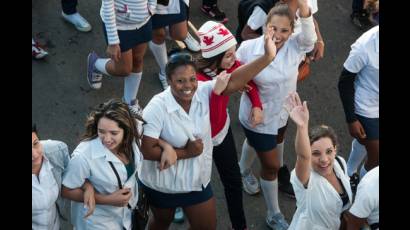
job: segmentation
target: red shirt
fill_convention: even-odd
[[[210,114],[211,132],[213,137],[221,131],[225,125],[227,118],[227,108],[229,101],[229,96],[225,95],[217,95],[212,91],[210,102]],[[251,88],[247,93],[248,97],[249,97],[253,107],[258,107],[262,109],[262,104],[259,95],[258,89],[255,83],[252,80],[247,83]],[[208,81],[214,79],[201,72],[197,72],[196,76],[198,81]],[[227,70],[227,73],[232,73],[236,69],[242,65],[237,59],[234,64],[231,68]]]

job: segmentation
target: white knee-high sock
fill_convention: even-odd
[[[165,68],[167,61],[168,63],[167,50],[165,42],[159,45],[154,43],[155,42],[150,41],[149,43],[149,47],[155,58],[155,59],[158,64],[160,68],[160,75],[158,76],[166,78],[165,77]]]
[[[355,139],[352,141],[352,145],[351,150],[347,164],[347,171],[349,176],[352,176],[358,169],[360,164],[362,163],[366,156],[367,152],[365,146],[361,144]]]
[[[367,171],[364,166],[364,164],[363,164],[360,171],[360,179],[364,178],[363,177],[367,172]]]
[[[141,81],[142,76],[142,72],[137,73],[131,72],[131,74],[124,78],[124,99],[127,104],[130,104],[132,100],[136,99],[136,98],[138,91],[139,86]]]
[[[268,211],[268,215],[271,214],[275,214],[279,212],[281,212],[279,207],[278,200],[278,183],[277,179],[270,181],[260,178],[260,183],[263,194]]]
[[[276,147],[277,149],[278,155],[280,163],[280,167],[282,167],[284,163],[283,160],[284,144],[284,142],[283,142],[279,144],[278,143]]]
[[[96,62],[95,61],[95,66],[97,70],[104,74],[108,76],[113,76],[107,72],[106,67],[107,64],[110,59],[108,58],[98,58]]]
[[[247,170],[250,169],[256,157],[256,151],[248,144],[247,139],[245,139],[242,147],[242,151],[240,161],[239,163],[241,175],[242,174]]]

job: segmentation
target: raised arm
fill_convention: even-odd
[[[264,42],[265,54],[251,62],[247,64],[241,66],[231,73],[231,77],[229,82],[223,94],[225,95],[229,95],[235,92],[244,88],[247,83],[251,80],[260,72],[267,66],[272,62],[276,55],[276,48],[274,39],[273,35],[274,33],[273,28],[268,28],[264,36]]]
[[[311,11],[307,3],[307,0],[298,0],[298,9],[299,7],[298,13],[300,17],[301,27],[301,33],[298,34],[296,39],[301,49],[306,52],[309,52],[313,50],[315,42],[317,41],[317,37],[315,29],[315,25],[313,19],[313,15],[312,17]]]
[[[297,177],[302,184],[306,187],[309,180],[311,167],[311,150],[308,131],[309,113],[306,101],[302,103],[300,99],[298,94],[295,92],[289,94],[285,102],[285,108],[289,113],[291,118],[295,123],[297,127],[296,137],[295,142],[295,148],[297,156],[296,164],[295,168]]]

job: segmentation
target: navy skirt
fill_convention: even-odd
[[[180,13],[178,14],[165,14],[167,15],[155,14],[152,18],[152,29],[156,29],[179,23],[188,20],[188,16],[189,12],[188,6],[181,0],[179,0],[180,4]]]

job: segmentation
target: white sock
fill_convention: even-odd
[[[367,172],[367,171],[364,166],[364,164],[363,164],[360,171],[360,179],[364,178],[363,177]]]
[[[136,98],[138,91],[139,86],[141,81],[142,76],[142,72],[137,73],[131,72],[131,74],[124,78],[124,99],[127,104],[130,104],[132,100],[136,99]]]
[[[167,50],[165,42],[159,45],[154,43],[154,42],[151,41],[147,44],[149,44],[149,47],[154,56],[156,61],[158,64],[160,68],[160,77],[165,77],[165,68],[168,61],[167,52]]]
[[[256,157],[256,151],[248,144],[247,139],[245,139],[242,147],[242,151],[240,161],[239,163],[241,175],[242,174],[247,170],[250,169]]]
[[[362,163],[366,156],[367,152],[365,146],[361,144],[355,139],[352,141],[352,145],[351,150],[347,164],[347,172],[349,176],[351,176],[357,171],[360,164]]]
[[[113,76],[107,72],[106,67],[107,64],[110,59],[108,58],[98,58],[96,62],[95,61],[95,66],[97,70],[104,74],[108,76]]]
[[[279,207],[278,200],[278,180],[276,179],[272,181],[265,180],[261,178],[260,179],[260,183],[263,194],[268,211],[268,213],[273,214],[277,214],[275,213],[281,212]]]
[[[283,142],[279,144],[277,144],[276,148],[277,150],[280,163],[280,167],[282,167],[284,163],[283,160],[284,144],[284,142]]]

